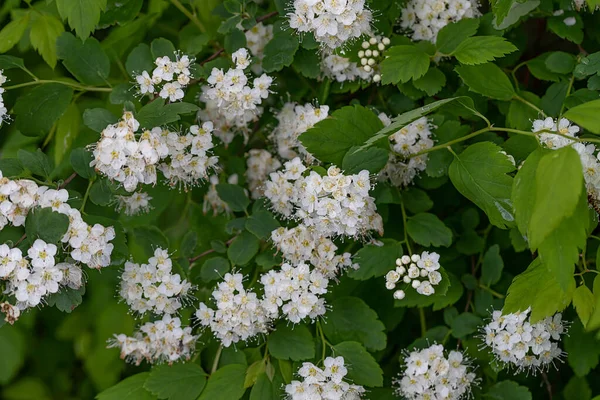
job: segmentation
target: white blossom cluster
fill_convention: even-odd
[[[176,53],[174,62],[167,56],[160,57],[155,60],[155,67],[151,76],[146,70],[140,74],[135,76],[139,92],[142,96],[147,95],[152,96],[157,95],[172,102],[180,100],[184,97],[184,90],[189,83],[192,77],[189,69],[190,65],[193,61],[189,56]]]
[[[302,224],[292,228],[281,227],[271,232],[271,238],[276,248],[281,254],[282,258],[294,265],[298,265],[303,262],[308,262],[320,273],[329,279],[333,279],[340,271],[349,267],[358,268],[358,265],[352,263],[351,257],[350,253],[337,254],[338,248],[332,240],[316,233],[316,227],[307,227]]]
[[[4,104],[3,98],[3,94],[5,90],[1,87],[7,80],[6,76],[4,75],[3,74],[3,70],[0,70],[0,126],[1,126],[4,120],[8,118],[8,111],[5,105]]]
[[[261,22],[259,22],[250,29],[245,32],[247,48],[255,58],[255,60],[251,66],[252,73],[259,74],[263,72],[262,65],[262,61],[264,57],[264,49],[267,44],[273,37],[273,25],[265,25]]]
[[[367,72],[359,66],[357,62],[351,61],[349,58],[341,56],[332,52],[322,51],[322,59],[320,64],[321,72],[324,76],[341,83],[348,81],[350,82],[359,79],[367,80],[370,77],[371,73]]]
[[[152,208],[150,202],[153,198],[146,193],[142,192],[137,192],[129,196],[125,195],[115,195],[116,207],[116,211],[121,212],[128,216],[133,216],[149,212]]]
[[[299,33],[312,32],[316,40],[322,45],[331,49],[335,49],[344,45],[349,41],[371,32],[372,13],[365,5],[365,0],[293,0],[293,12],[287,14],[290,27]]]
[[[154,322],[150,322],[143,324],[137,332],[131,337],[124,334],[114,335],[114,339],[109,341],[109,347],[116,347],[120,348],[121,354],[121,358],[138,366],[144,360],[150,363],[157,363],[166,362],[170,364],[180,360],[189,360],[195,349],[195,343],[198,337],[193,335],[191,327],[182,327],[180,318],[171,316],[167,314],[162,319]]]
[[[217,289],[212,292],[212,297],[216,304],[216,310],[208,307],[205,303],[201,302],[195,314],[200,324],[205,327],[209,327],[216,338],[220,340],[223,346],[227,347],[240,341],[246,341],[268,331],[270,321],[269,312],[264,309],[261,301],[253,291],[245,289],[243,285],[243,275],[238,273],[227,273],[224,277],[223,281],[218,284]]]
[[[347,383],[344,379],[348,372],[343,357],[327,357],[324,361],[323,370],[310,362],[304,362],[298,371],[298,375],[302,380],[294,380],[284,388],[287,395],[286,400],[356,400],[361,399],[366,390],[361,386]]]
[[[264,185],[268,178],[269,174],[277,170],[281,167],[281,162],[267,150],[263,149],[251,149],[247,154],[247,169],[245,175],[252,199],[258,199],[264,196]]]
[[[543,120],[533,120],[532,132],[536,133],[541,132],[538,136],[539,141],[544,145],[550,149],[558,149],[569,145],[576,142],[567,137],[574,137],[580,130],[578,126],[572,125],[570,121],[564,118],[558,120],[548,117]],[[563,136],[553,133],[544,133],[547,132],[555,132],[565,136]]]
[[[442,28],[450,23],[459,21],[464,18],[474,18],[480,15],[477,0],[410,0],[403,10],[401,20],[401,27],[410,31],[412,39],[416,41],[421,40],[425,40],[435,43],[438,33]]]
[[[365,170],[353,175],[344,175],[339,168],[332,166],[327,170],[327,175],[322,177],[313,170],[306,177],[302,175],[307,169],[299,158],[295,158],[285,163],[284,170],[271,173],[270,178],[265,185],[265,195],[271,203],[274,210],[287,218],[300,220],[308,228],[313,227],[318,236],[331,237],[341,236],[360,237],[367,237],[372,230],[383,232],[383,225],[381,217],[377,212],[374,199],[368,195],[371,187],[369,172]]]
[[[301,261],[296,267],[285,262],[278,271],[272,270],[261,276],[261,282],[264,287],[264,299],[263,303],[264,309],[270,313],[270,317],[274,319],[278,317],[280,308],[286,319],[293,323],[298,323],[307,317],[313,320],[326,312],[325,300],[319,296],[327,293],[328,279],[317,269],[310,270],[309,266]]]
[[[574,143],[572,146],[579,154],[583,170],[583,174],[586,185],[588,200],[597,212],[600,208],[600,153],[595,154],[597,149],[593,144]]]
[[[202,210],[205,215],[209,210],[212,210],[214,216],[224,213],[229,216],[232,212],[228,204],[221,199],[218,194],[216,187],[219,183],[219,177],[216,175],[211,175],[209,179],[210,184],[208,187],[207,193],[204,196],[203,205]],[[232,184],[238,184],[238,174],[233,174],[227,178],[227,183]]]
[[[278,153],[281,158],[289,160],[294,158],[300,156],[308,163],[312,163],[314,159],[301,143],[298,138],[303,133],[314,126],[318,122],[328,117],[329,110],[329,106],[322,106],[316,107],[309,103],[302,105],[292,102],[287,102],[283,107],[275,116],[278,121],[278,125],[272,132],[271,138],[275,144]]]
[[[404,360],[405,368],[404,375],[393,382],[396,387],[396,394],[408,400],[427,399],[454,399],[469,398],[471,391],[471,385],[477,385],[476,376],[468,359],[460,352],[451,350],[446,358],[443,346],[435,344],[427,348],[408,353]]]
[[[174,314],[178,312],[193,286],[179,275],[172,273],[172,261],[166,249],[156,248],[153,257],[149,258],[147,264],[136,264],[127,260],[122,274],[119,294],[133,311],[142,315],[149,311],[155,314]]]
[[[221,69],[213,68],[211,74],[207,80],[208,84],[202,87],[200,100],[205,103],[205,110],[198,111],[199,118],[204,121],[212,121],[215,125],[215,135],[226,144],[232,143],[236,131],[241,132],[247,140],[248,127],[249,123],[258,119],[263,112],[262,101],[268,97],[273,78],[265,74],[253,80],[252,87],[245,71],[250,65],[251,60],[247,49],[241,48],[231,55],[236,68],[232,68],[225,72]]]
[[[208,178],[209,171],[215,167],[219,157],[209,155],[213,147],[212,136],[213,126],[211,122],[204,122],[201,127],[197,125],[192,125],[186,133],[179,133],[156,127],[136,135],[140,125],[131,112],[125,112],[121,120],[117,123],[106,127],[101,134],[101,138],[93,147],[94,160],[89,165],[110,179],[119,182],[127,192],[134,192],[140,184],[157,184],[157,170],[161,171],[168,182],[172,186],[184,186],[195,185],[201,180]]]
[[[410,286],[416,290],[416,292],[422,295],[429,296],[435,293],[435,287],[442,281],[442,275],[438,270],[440,269],[439,258],[440,257],[438,253],[424,251],[421,255],[415,254],[411,256],[405,255],[396,260],[396,269],[389,271],[386,275],[386,288],[389,290],[394,290],[398,284],[404,283],[406,289]],[[394,298],[401,300],[406,296],[405,290],[399,289],[393,293]]]
[[[407,125],[389,137],[392,148],[396,154],[390,153],[388,162],[379,175],[379,180],[388,181],[395,186],[406,186],[410,185],[418,174],[426,169],[428,158],[428,153],[417,156],[413,156],[421,151],[433,147],[434,143],[431,137],[431,127],[426,117],[422,117]],[[384,114],[382,113],[378,116],[385,126],[390,126],[391,120]]]
[[[497,360],[511,366],[516,366],[518,372],[525,370],[529,372],[545,371],[557,361],[561,362],[566,353],[561,350],[558,346],[561,336],[566,330],[565,324],[562,320],[562,315],[558,313],[534,324],[530,323],[529,319],[530,307],[525,311],[503,315],[501,311],[493,311],[491,321],[482,329],[485,336],[485,345],[490,348]]]
[[[383,52],[385,51],[386,47],[390,45],[390,39],[386,37],[371,36],[368,41],[364,41],[361,45],[362,49],[358,53],[361,68],[369,75],[369,79],[374,82],[377,83],[381,81],[381,77],[379,63],[384,59]]]

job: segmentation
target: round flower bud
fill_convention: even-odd
[[[368,60],[365,58],[361,58],[361,65],[363,65],[363,66],[367,64]]]
[[[401,266],[400,266],[396,268],[396,271],[399,273],[397,274],[403,275],[407,272],[406,271],[405,267]]]
[[[419,287],[421,283],[420,281],[415,279],[415,280],[412,281],[411,286],[415,289]]]
[[[360,50],[358,53],[358,57],[361,58],[363,58],[365,56],[365,52],[364,50]]]
[[[407,265],[409,264],[411,260],[409,256],[407,255],[403,255],[401,259],[403,264]]]
[[[372,70],[371,66],[367,65],[364,65],[363,69],[367,72],[370,72]]]
[[[373,50],[372,55],[374,57],[378,57],[380,53],[379,52],[378,50]]]
[[[375,60],[373,58],[369,58],[367,63],[370,67],[371,66],[375,64]]]
[[[369,42],[365,41],[364,41],[361,46],[364,49],[368,49],[369,47]]]
[[[402,264],[402,260],[399,258],[397,258],[395,263],[396,263],[397,266],[401,266]]]
[[[409,283],[411,282],[411,278],[407,275],[406,274],[403,278],[403,280],[405,283]]]
[[[383,43],[379,43],[378,45],[378,49],[381,51],[383,51],[385,49],[385,45]]]
[[[382,43],[386,46],[390,44],[390,39],[386,37],[385,36],[382,40]]]
[[[381,81],[381,75],[377,74],[375,75],[374,75],[372,79],[373,81],[373,82],[377,83]]]
[[[405,298],[405,292],[402,290],[398,290],[394,292],[393,297],[398,300],[403,300],[401,299]]]
[[[428,271],[424,269],[421,269],[420,271],[420,275],[421,277],[425,277],[428,276]]]
[[[387,281],[385,285],[386,289],[391,290],[395,288],[396,284],[394,282],[388,281]]]
[[[377,43],[377,39],[375,37],[371,37],[369,40],[369,42],[372,46],[373,45]]]
[[[371,57],[372,53],[372,50],[369,49],[365,51],[365,56],[367,57]]]
[[[411,256],[411,260],[414,262],[418,262],[420,259],[420,255],[416,254],[414,254]]]

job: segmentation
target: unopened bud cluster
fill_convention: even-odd
[[[361,50],[358,51],[358,56],[360,60],[360,67],[367,73],[368,73],[371,80],[376,83],[381,82],[381,75],[379,71],[379,63],[384,59],[383,54],[387,46],[390,46],[390,39],[386,37],[373,36],[367,41],[363,41],[361,45]]]
[[[8,111],[5,105],[4,104],[3,97],[3,93],[6,91],[2,87],[3,84],[6,83],[7,79],[5,75],[3,75],[3,70],[0,70],[0,126],[2,126],[3,121],[8,118]]]
[[[143,71],[140,75],[135,76],[138,88],[140,94],[152,96],[157,95],[162,98],[174,102],[180,100],[184,97],[184,93],[183,89],[189,84],[192,77],[189,69],[190,65],[193,61],[189,56],[176,53],[174,62],[167,56],[160,57],[155,60],[156,67],[153,71],[151,76],[147,71]]]
[[[442,281],[442,274],[438,271],[440,268],[439,259],[440,255],[434,252],[430,253],[425,251],[421,255],[415,254],[411,256],[405,255],[396,260],[396,269],[389,271],[386,275],[386,288],[393,291],[397,285],[404,285],[404,289],[395,290],[393,295],[395,299],[402,300],[406,295],[405,290],[411,286],[418,293],[427,296],[429,296],[435,293],[435,287]]]

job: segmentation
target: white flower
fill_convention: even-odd
[[[54,257],[57,252],[57,247],[53,244],[48,244],[40,239],[36,239],[32,246],[28,251],[28,255],[31,259],[31,263],[34,268],[47,268],[55,265],[55,261]]]
[[[256,74],[262,73],[262,60],[264,57],[264,49],[266,45],[273,37],[273,25],[264,25],[261,21],[245,32],[246,40],[246,44],[250,52],[255,57],[251,66],[252,71]]]
[[[117,202],[117,211],[124,212],[125,215],[132,216],[147,213],[152,207],[150,202],[153,198],[146,193],[140,192],[136,192],[130,196],[126,196],[118,195],[114,197]]]
[[[168,98],[170,102],[173,102],[182,99],[184,95],[181,84],[178,82],[170,82],[165,84],[159,94],[160,97],[166,99]]]
[[[247,154],[247,161],[246,177],[251,196],[254,200],[264,196],[264,185],[270,173],[275,171],[281,167],[281,162],[268,151],[263,149],[251,149]]]
[[[3,100],[3,96],[4,90],[1,86],[7,81],[7,79],[5,75],[3,75],[3,70],[0,69],[0,127],[4,121],[8,119],[8,111],[4,104]]]
[[[167,56],[160,57],[155,60],[155,67],[151,76],[147,71],[143,71],[134,77],[138,86],[139,94],[152,96],[157,95],[172,102],[179,100],[184,97],[184,93],[183,89],[190,83],[192,76],[189,67],[192,61],[188,55],[181,55],[178,51],[175,55],[176,60],[173,61]],[[134,132],[138,128],[133,128]]]
[[[438,270],[440,269],[439,258],[440,257],[438,253],[424,251],[421,255],[414,254],[410,257],[406,255],[396,260],[396,267],[385,275],[387,290],[394,290],[393,297],[401,301],[406,295],[405,291],[411,286],[419,294],[429,296],[435,293],[435,286],[439,285],[442,279],[442,275]],[[405,287],[397,291],[396,286],[400,284]],[[427,277],[427,280],[419,280],[416,278],[424,278]]]

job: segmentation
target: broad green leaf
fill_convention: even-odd
[[[291,324],[282,321],[278,324],[273,332],[268,335],[268,343],[269,353],[274,357],[281,360],[285,360],[300,361],[314,358],[315,354],[315,344],[312,336],[308,328],[303,324]]]
[[[90,163],[93,159],[92,153],[88,151],[83,148],[77,148],[72,151],[70,158],[71,164],[76,173],[80,176],[87,179],[92,178],[95,174],[94,168],[90,166]]]
[[[294,60],[294,56],[299,47],[299,36],[294,33],[291,29],[285,30],[275,30],[273,38],[268,42],[264,48],[264,57],[262,61],[262,65],[265,72],[272,72],[279,71],[285,67],[291,65]]]
[[[265,372],[257,376],[256,381],[251,390],[249,400],[280,400],[280,393],[281,391],[279,386],[282,385],[281,378],[271,381]]]
[[[151,51],[149,46],[144,43],[140,43],[130,52],[125,63],[126,69],[130,76],[133,77],[138,75],[145,71],[151,74],[155,66]]]
[[[190,363],[176,363],[172,365],[160,365],[156,366],[152,369],[143,386],[146,390],[155,395],[160,399],[179,400],[196,400],[206,385],[207,379],[207,375],[198,364]]]
[[[17,57],[6,55],[0,55],[0,69],[5,70],[17,68],[24,70],[25,70],[24,62],[23,59]]]
[[[402,192],[402,199],[406,208],[410,211],[416,214],[417,213],[425,212],[429,210],[433,207],[433,202],[426,192],[420,189],[414,187],[410,187]]]
[[[89,193],[89,199],[95,204],[101,206],[106,206],[110,204],[112,200],[112,191],[110,187],[106,178],[98,179],[93,183]]]
[[[436,43],[437,49],[440,53],[449,55],[465,40],[469,37],[475,35],[479,26],[479,19],[465,18],[455,22],[449,23],[438,32]]]
[[[471,66],[469,65],[456,66],[455,70],[471,91],[498,100],[509,100],[513,98],[515,94],[513,86],[506,74],[497,65],[490,63]]]
[[[543,156],[551,150],[539,148],[530,154],[521,166],[514,179],[512,191],[512,200],[514,207],[517,226],[522,235],[528,237],[529,224],[536,198],[536,194],[535,190],[536,184],[536,173],[538,169],[539,162]]]
[[[501,13],[496,14],[496,17],[493,21],[493,27],[498,30],[503,30],[515,24],[524,16],[528,15],[529,13],[540,5],[540,0],[527,0],[523,1],[507,0],[496,0],[496,4],[501,4],[503,5]]]
[[[569,288],[566,292],[562,290],[559,284],[538,257],[529,266],[526,271],[516,276],[509,287],[503,310],[504,313],[511,313],[525,310],[531,306],[531,312],[530,321],[534,323],[548,316],[551,316],[567,307],[571,301],[576,281],[572,278]]]
[[[56,0],[56,4],[59,12],[63,20],[67,20],[70,26],[81,40],[87,39],[94,30],[100,19],[101,12],[106,8],[107,0]]]
[[[408,218],[406,229],[411,238],[417,243],[427,247],[432,246],[436,247],[443,246],[447,247],[451,245],[452,241],[452,232],[436,215],[429,213],[420,213]]]
[[[474,36],[466,39],[454,50],[453,54],[456,59],[463,64],[472,65],[485,63],[518,50],[515,46],[502,37],[496,36]]]
[[[502,258],[500,254],[500,248],[498,244],[493,244],[487,251],[484,256],[482,266],[482,271],[481,280],[484,285],[490,286],[496,283],[500,280],[504,266]]]
[[[395,261],[403,255],[402,245],[396,241],[391,239],[383,239],[383,246],[371,245],[366,245],[356,252],[352,261],[359,265],[359,269],[352,269],[347,272],[351,278],[359,280],[366,280],[375,277],[379,277],[384,275],[389,271],[395,268]]]
[[[470,146],[460,154],[456,156],[449,169],[449,175],[452,182],[459,192],[477,205],[486,213],[492,224],[500,228],[504,228],[513,224],[514,220],[512,203],[510,199],[513,178],[507,175],[516,168],[505,154],[501,153],[501,148],[490,142],[481,142]]]
[[[344,357],[344,361],[348,371],[347,378],[356,384],[371,387],[379,387],[383,386],[383,371],[372,356],[368,353],[360,343],[350,341],[346,341],[338,344],[334,346],[334,355]]]
[[[595,336],[595,332],[586,332],[581,323],[574,321],[569,330],[568,335],[565,335],[564,342],[565,350],[567,353],[567,359],[568,363],[578,377],[584,377],[593,369],[597,366],[600,360],[600,341]]]
[[[257,254],[259,247],[259,241],[256,236],[244,230],[239,236],[235,238],[229,247],[227,253],[229,259],[234,266],[241,266],[246,264]]]
[[[74,289],[67,287],[62,288],[59,292],[52,294],[45,298],[47,302],[48,306],[56,306],[57,309],[63,312],[70,313],[78,306],[82,303],[83,299],[82,297],[85,293],[86,289],[86,285],[82,285],[79,289]]]
[[[401,45],[391,47],[385,51],[386,58],[380,63],[381,71],[382,84],[396,83],[404,83],[419,78],[425,74],[429,68],[430,58],[428,54],[419,47],[414,45]]]
[[[230,184],[218,184],[216,187],[218,195],[223,201],[227,203],[231,210],[236,211],[245,211],[248,206],[250,202],[242,187],[238,185]]]
[[[374,113],[365,107],[355,105],[353,106],[347,106],[335,111],[327,118],[319,122],[300,136],[300,140],[309,152],[319,160],[325,162],[330,162],[341,167],[345,154],[353,147],[362,145],[377,132],[383,127],[382,123]]]
[[[25,225],[25,231],[28,237],[32,242],[38,238],[46,242],[47,243],[58,244],[68,229],[69,225],[69,218],[65,215],[54,211],[50,208],[35,208],[28,213]]]
[[[560,82],[556,82],[549,86],[544,95],[542,96],[540,104],[543,111],[549,116],[557,117],[561,109],[561,107],[567,95],[568,88],[568,84],[565,80]]]
[[[579,285],[573,294],[573,307],[575,308],[581,322],[584,327],[586,326],[595,308],[596,301],[594,296],[588,287],[584,285]]]
[[[556,82],[560,81],[561,75],[557,73],[551,71],[547,68],[546,63],[547,58],[549,57],[551,53],[545,53],[531,60],[527,61],[526,65],[533,76],[537,78],[537,79]]]
[[[68,32],[64,32],[57,40],[57,52],[58,58],[62,60],[67,70],[81,82],[90,85],[108,85],[107,81],[110,71],[110,61],[108,57],[102,49],[98,41],[93,37],[88,39],[83,43]]]
[[[592,391],[587,381],[584,377],[579,377],[575,376],[570,379],[568,383],[563,390],[563,395],[565,400],[590,400],[592,396]]]
[[[65,112],[58,121],[54,141],[54,164],[59,166],[65,155],[69,153],[72,144],[79,134],[82,120],[82,117],[78,107],[75,103],[71,103]]]
[[[445,308],[456,303],[461,298],[464,291],[463,285],[458,277],[452,273],[448,272],[447,274],[449,286],[443,296],[435,296],[433,304],[433,310],[437,311]],[[436,291],[438,290],[436,287]]]
[[[521,130],[530,130],[532,126],[532,121],[538,118],[539,112],[528,106],[524,106],[523,102],[516,100],[511,100],[507,118],[507,125],[509,127]],[[536,95],[530,92],[519,92],[519,95],[531,103],[540,108],[541,99]],[[515,135],[508,140],[518,138],[515,140],[529,140],[533,143],[536,142],[535,138],[521,135]],[[521,146],[517,146],[518,149]]]
[[[478,328],[483,324],[483,320],[479,317],[473,314],[468,312],[464,312],[453,319],[450,326],[452,331],[452,335],[456,338],[462,338],[475,332],[477,332]]]
[[[115,385],[99,393],[95,398],[97,400],[154,400],[157,398],[146,390],[144,388],[144,384],[150,374],[149,372],[142,372],[127,378]]]
[[[191,114],[197,111],[199,107],[190,103],[180,102],[168,104],[165,105],[165,100],[160,97],[141,108],[137,114],[136,118],[140,124],[140,127],[150,129],[156,127],[163,126],[180,120],[180,114]]]
[[[205,261],[201,268],[200,273],[200,277],[204,282],[208,282],[218,280],[222,278],[222,276],[230,270],[230,264],[228,260],[222,257],[214,257]]]
[[[446,77],[443,72],[439,69],[434,67],[429,69],[426,74],[419,78],[413,81],[413,85],[418,89],[423,91],[427,93],[427,95],[432,96],[439,92],[443,88],[446,83]]]
[[[24,170],[24,168],[20,161],[16,158],[5,158],[0,160],[0,171],[2,171],[3,177],[14,177],[21,174]]]
[[[20,41],[22,37],[29,25],[30,19],[30,12],[27,12],[17,19],[12,20],[11,22],[5,25],[0,32],[0,53],[4,53],[11,49],[12,47]]]
[[[53,125],[63,114],[67,109],[71,101],[73,94],[73,90],[67,86],[56,83],[50,83],[38,86],[24,95],[18,98],[14,108],[16,116],[15,125],[23,135],[42,137],[49,133]]]
[[[133,238],[135,242],[141,246],[147,259],[153,255],[156,248],[168,249],[169,245],[169,242],[163,231],[156,226],[152,225],[141,225],[143,226],[138,226],[133,229]]]
[[[244,385],[246,370],[246,366],[238,364],[230,364],[219,369],[211,375],[205,388],[202,392],[198,400],[212,400],[216,399],[223,400],[239,400],[244,394],[245,390]]]
[[[0,384],[5,385],[13,379],[23,365],[25,360],[26,346],[26,341],[24,336],[17,326],[3,326],[0,330],[0,353],[3,357],[0,357]]]
[[[569,109],[564,115],[564,117],[572,121],[593,133],[600,134],[600,114],[598,111],[600,108],[600,100],[596,100],[587,102]]]
[[[347,175],[353,174],[357,174],[363,170],[368,170],[371,174],[376,174],[384,168],[388,161],[389,157],[389,152],[384,149],[373,147],[361,150],[357,145],[348,150],[343,159],[342,164],[342,168]]]
[[[568,53],[560,51],[556,51],[549,54],[545,61],[545,65],[550,71],[561,74],[568,74],[572,72],[575,66],[576,62],[576,58],[572,55]]]
[[[64,31],[63,23],[56,17],[49,14],[42,14],[37,16],[32,21],[30,32],[30,40],[32,45],[48,65],[52,68],[56,67],[57,58],[56,43],[57,39]]]
[[[170,58],[173,62],[175,57],[176,49],[172,42],[164,38],[157,38],[152,41],[150,46],[151,52],[153,59],[166,56]]]
[[[49,177],[52,171],[52,166],[50,161],[46,154],[39,149],[35,152],[31,152],[23,149],[18,149],[17,156],[22,166],[28,170],[33,174],[45,178]]]
[[[581,58],[579,62],[575,68],[575,74],[584,77],[600,73],[600,52],[596,52]]]
[[[143,5],[143,0],[108,0],[107,5],[101,16],[99,25],[125,24],[133,20],[139,13]],[[151,13],[150,9],[148,12]]]
[[[562,38],[578,44],[582,43],[584,38],[583,25],[583,21],[578,11],[568,11],[559,16],[549,17],[547,20],[547,28]],[[575,19],[575,23],[570,25],[564,24],[564,19],[571,17]]]
[[[373,351],[381,350],[385,349],[387,341],[384,324],[378,318],[377,313],[373,310],[361,299],[357,297],[340,297],[331,302],[331,310],[325,314],[325,321],[322,325],[322,328],[329,341],[334,344],[346,341],[355,341],[360,343],[367,349]]]
[[[85,125],[96,132],[100,133],[109,125],[117,123],[119,119],[110,111],[102,108],[95,108],[91,109],[86,109],[83,114],[83,121]]]
[[[248,231],[252,233],[260,239],[266,239],[271,237],[271,232],[280,227],[279,222],[274,218],[273,214],[267,211],[259,210],[251,215],[246,221],[246,225],[245,226]]]
[[[513,381],[501,381],[492,386],[484,395],[484,398],[488,399],[497,400],[532,400],[532,396],[530,392],[527,387],[519,385],[519,384]]]

